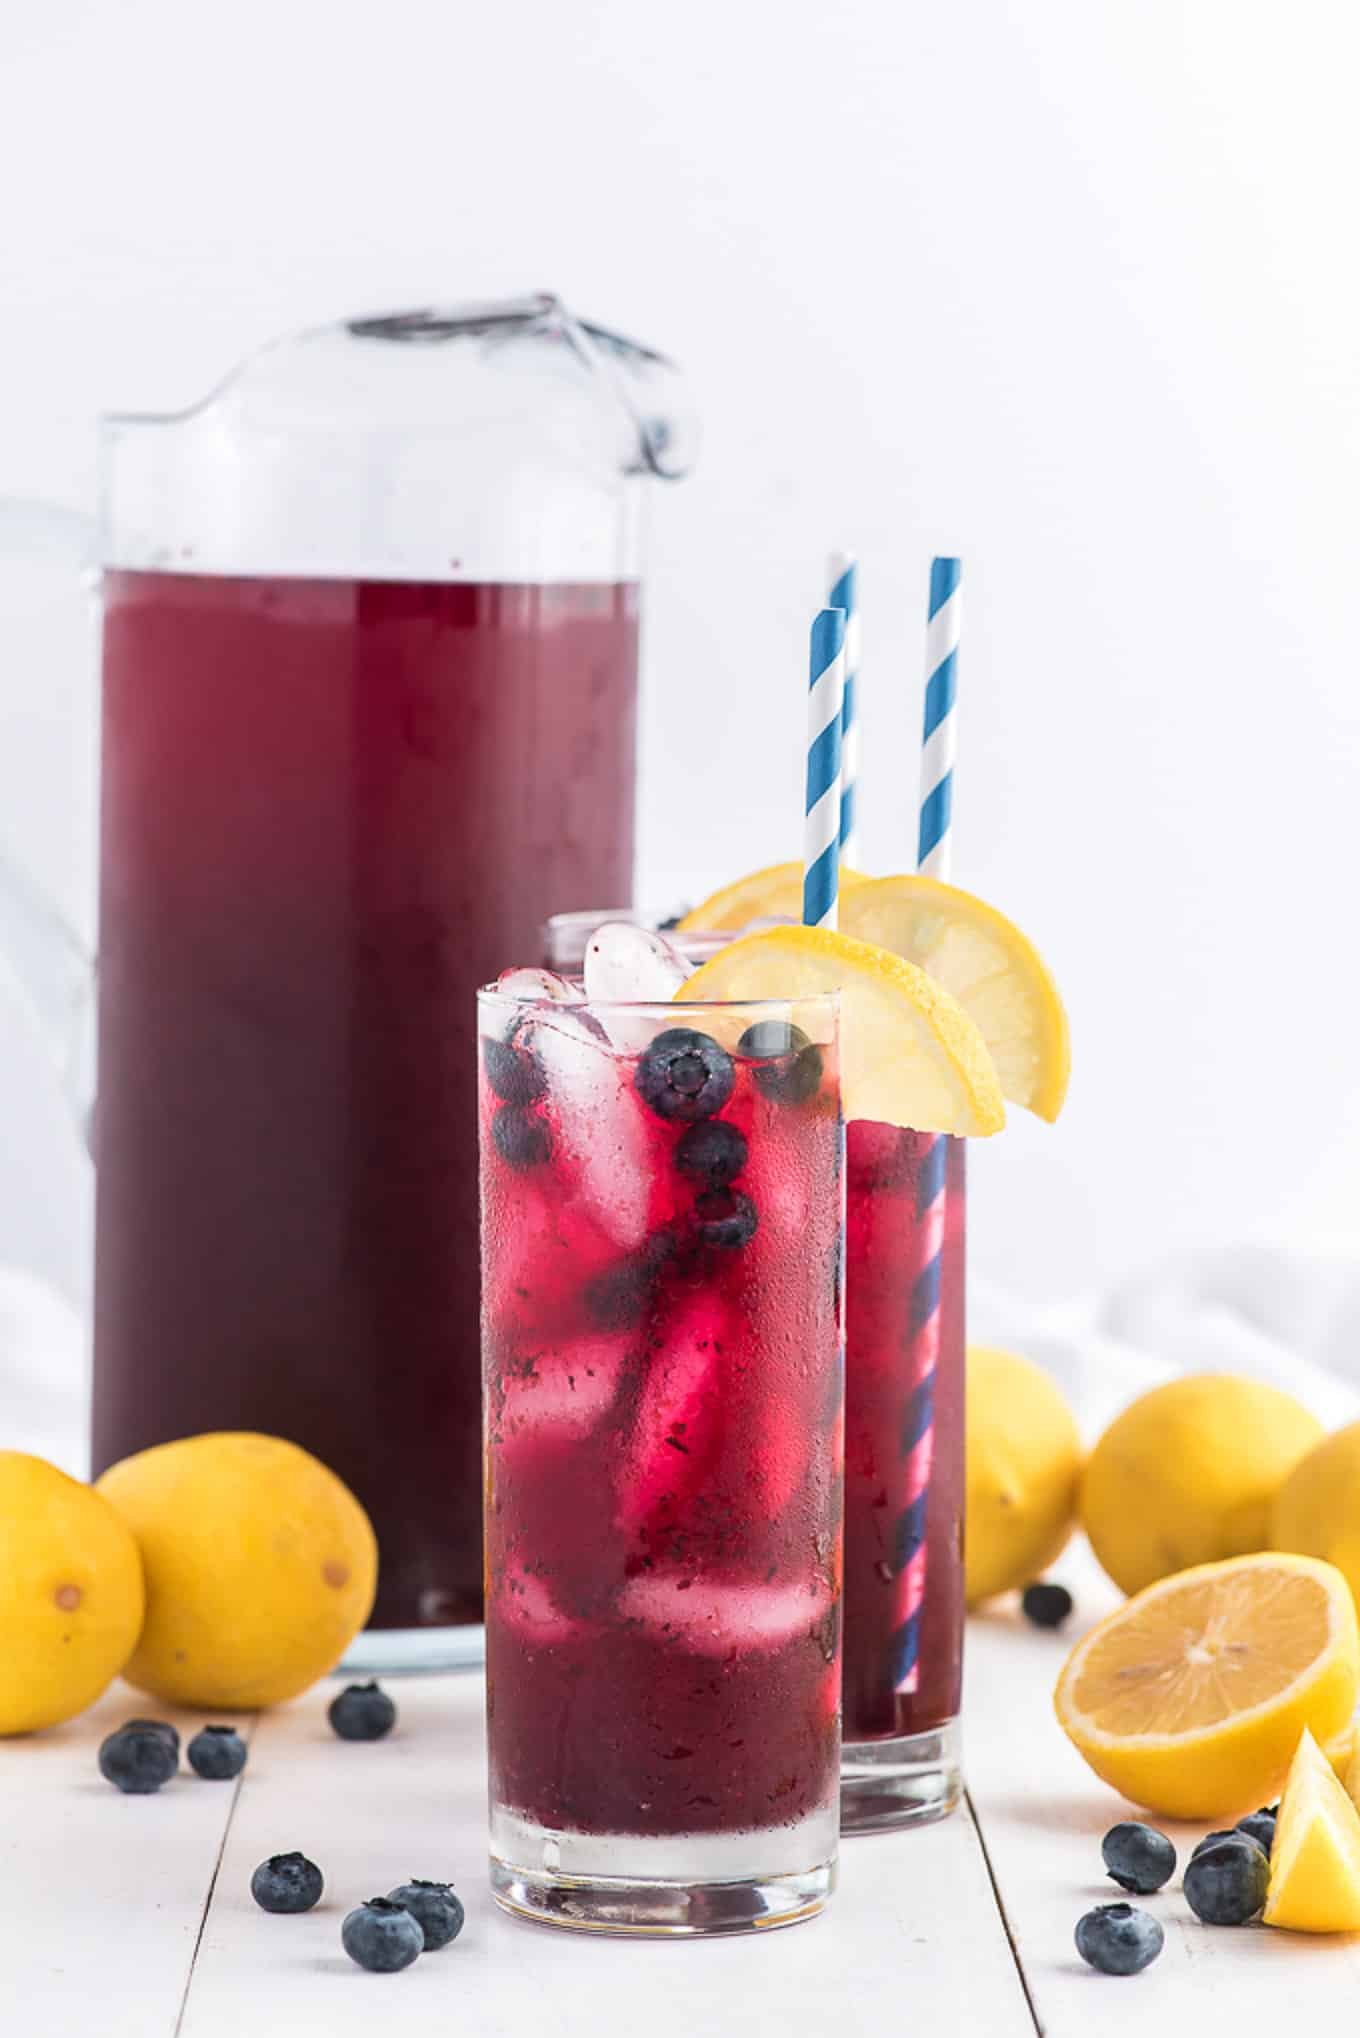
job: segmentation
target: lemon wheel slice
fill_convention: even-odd
[[[787,862],[753,872],[716,892],[678,921],[676,932],[739,932],[758,919],[801,919],[803,907],[803,863]],[[870,881],[860,873],[842,864],[838,878],[842,895]]]
[[[1282,1793],[1273,1848],[1264,1923],[1287,1929],[1316,1933],[1360,1931],[1360,1815],[1334,1774],[1332,1763],[1307,1731],[1301,1738]]]
[[[905,875],[863,881],[846,889],[842,873],[841,931],[878,945],[917,964],[948,989],[976,1022],[995,1062],[1004,1096],[1050,1121],[1057,1117],[1066,1095],[1070,1068],[1070,1040],[1066,1013],[1052,975],[1029,939],[999,911],[966,891],[931,878]]]
[[[841,993],[840,1060],[844,1116],[874,1120],[918,1130],[976,1136],[993,1133],[1004,1125],[1004,1104],[996,1072],[978,1029],[953,997],[913,964],[866,943],[828,930],[800,926],[767,930],[735,940],[697,970],[677,992],[677,1001],[753,1001]]]
[[[1134,1802],[1179,1819],[1217,1818],[1271,1801],[1307,1728],[1323,1743],[1342,1733],[1354,1708],[1360,1664],[1354,1604],[1343,1574],[1322,1560],[1261,1553],[1192,1568],[1149,1586],[1098,1626],[1073,1649],[1055,1689],[1055,1707],[1060,1723],[1097,1775]]]

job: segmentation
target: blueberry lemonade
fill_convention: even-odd
[[[847,1125],[845,1561],[843,1832],[910,1824],[949,1811],[961,1791],[959,1724],[964,1626],[965,1141],[1001,1127],[1004,1096],[1051,1120],[1064,1100],[1069,1058],[1066,1018],[1052,978],[1023,934],[992,907],[958,888],[915,875],[874,880],[843,870],[838,936],[791,927],[741,937],[746,923],[796,911],[798,867],[760,871],[707,901],[681,923],[680,942],[726,940],[691,984],[711,997],[803,992],[833,984],[841,991],[843,1095]]]
[[[792,1922],[820,1910],[832,1885],[838,1821],[841,1551],[843,1146],[835,998],[666,1005],[586,999],[562,980],[526,969],[480,996],[488,1706],[493,1890],[507,1910],[584,1930],[694,1934]]]

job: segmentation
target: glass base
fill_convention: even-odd
[[[843,1744],[841,1767],[841,1833],[845,1835],[884,1831],[935,1821],[955,1809],[962,1795],[961,1738],[957,1717],[936,1728],[910,1736]]]
[[[469,1624],[410,1628],[364,1629],[354,1640],[334,1673],[338,1676],[373,1676],[423,1673],[480,1668],[485,1662],[485,1626]]]
[[[836,1825],[834,1811],[767,1832],[643,1836],[627,1834],[598,1835],[553,1831],[505,1810],[492,1810],[490,1879],[496,1903],[514,1916],[567,1929],[612,1936],[701,1937],[777,1928],[815,1917],[835,1886]]]

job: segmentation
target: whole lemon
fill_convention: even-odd
[[[121,1515],[140,1546],[148,1599],[142,1637],[124,1672],[128,1681],[163,1700],[202,1708],[250,1710],[295,1696],[332,1669],[370,1612],[376,1588],[377,1547],[368,1517],[346,1486],[315,1457],[291,1442],[257,1433],[206,1433],[145,1450],[108,1468],[96,1484]]]
[[[1068,1540],[1074,1518],[1081,1465],[1081,1442],[1075,1421],[1054,1380],[1033,1361],[1004,1350],[972,1345],[967,1354],[965,1580],[969,1605],[1033,1581],[1057,1558]]]
[[[21,1733],[65,1721],[90,1705],[123,1667],[137,1642],[145,1608],[142,1569],[135,1540],[115,1510],[96,1492],[39,1458],[15,1451],[0,1451],[0,1735]]]
[[[1295,1464],[1275,1495],[1270,1513],[1269,1544],[1275,1550],[1325,1558],[1344,1573],[1360,1608],[1360,1422],[1354,1422],[1322,1440]]]
[[[1097,1443],[1084,1472],[1080,1507],[1082,1523],[1101,1566],[1126,1594],[1134,1594],[1158,1579],[1192,1566],[1257,1552],[1269,1546],[1269,1512],[1274,1496],[1293,1468],[1323,1434],[1321,1423],[1287,1393],[1255,1381],[1223,1373],[1178,1378],[1144,1394],[1114,1420]]]

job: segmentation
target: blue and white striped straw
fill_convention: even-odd
[[[950,875],[953,780],[956,749],[956,685],[961,613],[961,561],[955,557],[936,557],[932,560],[926,646],[926,676],[917,865],[919,873],[947,881]]]
[[[857,715],[857,685],[860,662],[860,622],[857,561],[852,553],[832,552],[828,568],[828,606],[842,609],[846,612],[844,693],[841,723],[841,781],[839,838],[841,859],[853,867],[858,862],[857,787],[859,772],[860,736]]]
[[[942,1339],[943,1251],[949,1146],[945,1135],[925,1137],[918,1166],[916,1224],[912,1235],[920,1258],[911,1298],[909,1349],[912,1387],[903,1423],[902,1449],[906,1462],[906,1506],[895,1528],[895,1553],[899,1576],[899,1624],[892,1643],[892,1675],[897,1692],[915,1693],[919,1680],[921,1634],[930,1552],[927,1528],[934,1445],[934,1390]],[[950,864],[955,731],[956,665],[960,631],[960,560],[937,556],[932,560],[927,630],[926,679],[917,870],[947,882]]]
[[[834,929],[837,924],[839,856],[841,730],[844,684],[845,611],[839,608],[824,608],[817,614],[811,629],[804,851],[803,924]]]

